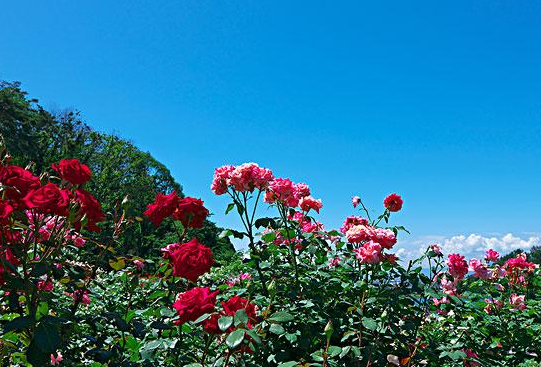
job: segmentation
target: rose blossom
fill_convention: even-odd
[[[522,310],[524,310],[526,307],[525,300],[525,296],[523,295],[511,294],[509,301],[512,306],[513,309]]]
[[[173,217],[178,220],[182,223],[184,227],[197,228],[201,228],[205,220],[209,213],[208,209],[204,207],[204,203],[201,199],[197,199],[190,197],[186,197],[179,200],[176,211],[173,213]]]
[[[0,166],[0,182],[4,187],[5,199],[17,201],[25,196],[32,190],[36,190],[41,186],[40,179],[32,174],[31,172],[18,166],[12,165]]]
[[[494,309],[501,309],[503,306],[503,302],[497,299],[485,299],[486,306],[484,308],[485,313],[490,314],[488,315],[493,314]]]
[[[486,251],[485,261],[495,262],[499,260],[499,258],[500,254],[496,251],[492,249],[490,249]]]
[[[151,220],[153,224],[157,227],[161,224],[164,219],[172,215],[177,210],[178,204],[181,200],[178,196],[174,190],[171,194],[165,195],[158,192],[153,203],[147,205],[147,209],[142,214],[146,216]]]
[[[28,209],[34,209],[41,214],[52,214],[64,216],[68,216],[68,211],[69,197],[67,192],[61,189],[56,185],[52,183],[48,183],[40,188],[31,191],[21,200]]]
[[[211,190],[217,195],[221,195],[227,192],[231,172],[236,168],[231,165],[226,165],[215,169],[213,180],[211,186]]]
[[[395,235],[393,231],[389,229],[380,228],[376,228],[373,232],[371,236],[371,240],[380,244],[383,248],[388,249],[390,249],[396,244],[397,240]]]
[[[360,204],[361,200],[359,196],[353,196],[351,200],[352,200],[352,204],[353,208],[355,208]]]
[[[63,357],[61,353],[59,352],[57,352],[57,356],[56,356],[53,354],[50,355],[50,364],[54,366],[60,365],[60,361],[61,363],[63,361]]]
[[[359,259],[361,263],[376,263],[380,262],[382,258],[382,254],[381,252],[382,248],[380,244],[372,241],[365,243],[362,247],[352,250],[355,252],[355,256]]]
[[[470,259],[469,264],[469,270],[473,271],[474,272],[474,276],[481,279],[491,279],[492,275],[489,271],[486,265],[481,262],[480,260],[476,259]]]
[[[61,177],[74,185],[78,185],[83,184],[90,180],[92,175],[91,171],[87,165],[81,163],[76,159],[63,159],[57,164],[52,163],[51,167],[58,172]]]
[[[315,210],[318,214],[320,209],[321,209],[323,205],[320,199],[316,200],[311,196],[306,196],[302,198],[301,198],[299,202],[299,205],[301,209],[307,212],[311,209]]]
[[[290,179],[286,178],[276,178],[270,182],[267,190],[265,194],[265,202],[270,203],[274,203],[278,201],[282,202],[286,205],[290,207],[297,207],[299,199],[295,195],[295,185]]]
[[[176,311],[179,317],[179,319],[174,322],[177,325],[181,325],[188,321],[194,321],[206,313],[212,313],[215,308],[216,298],[219,291],[211,292],[208,287],[196,287],[179,294],[173,305],[173,307]]]
[[[468,265],[463,256],[458,254],[450,254],[446,263],[449,269],[449,273],[455,278],[460,280],[467,274],[468,270]]]
[[[394,193],[392,193],[385,198],[383,202],[385,208],[389,210],[391,212],[396,212],[402,209],[403,202],[402,198],[398,195]]]
[[[363,225],[357,225],[350,228],[346,233],[347,240],[351,243],[359,243],[365,241],[367,241],[375,235],[375,231],[374,228]]]
[[[441,248],[438,244],[433,244],[431,245],[430,246],[430,250],[436,254],[436,256],[443,256],[443,254]]]
[[[310,196],[311,192],[309,186],[305,183],[298,183],[294,185],[294,196],[299,200],[305,197]]]
[[[80,208],[77,216],[79,221],[83,216],[86,218],[86,222],[85,229],[91,231],[99,232],[100,228],[96,224],[105,220],[105,215],[102,211],[101,205],[94,196],[87,191],[82,189],[78,189],[75,191],[76,195],[76,200],[79,204]],[[79,231],[81,224],[78,220],[75,224],[75,228]]]
[[[340,230],[341,233],[346,234],[347,231],[354,226],[359,225],[368,225],[368,220],[359,216],[348,216],[344,221]]]
[[[207,247],[199,243],[195,238],[190,241],[181,245],[177,248],[170,255],[171,262],[173,267],[173,275],[187,279],[194,282],[202,275],[210,271],[211,267],[214,263],[211,250]]]
[[[0,199],[0,225],[4,225],[9,224],[10,220],[10,217],[14,210],[12,206],[7,202]]]
[[[328,266],[332,268],[333,267],[335,267],[339,265],[341,260],[340,257],[333,257],[335,258],[330,258],[328,261]]]

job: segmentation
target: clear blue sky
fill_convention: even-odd
[[[541,2],[531,1],[308,2],[250,1],[17,1],[3,2],[0,26],[0,79],[23,81],[23,86],[47,108],[79,108],[89,124],[100,131],[113,132],[129,139],[167,165],[188,195],[203,197],[221,225],[235,222],[222,216],[226,198],[212,196],[208,186],[215,166],[253,161],[273,169],[277,175],[307,182],[325,205],[320,218],[330,227],[337,227],[344,216],[351,214],[350,197],[357,193],[378,210],[385,195],[396,190],[405,198],[404,211],[396,217],[417,236],[439,235],[541,232]]]

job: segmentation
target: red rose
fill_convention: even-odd
[[[173,275],[187,279],[193,282],[197,281],[198,277],[208,272],[211,268],[214,262],[211,250],[207,247],[201,244],[195,238],[190,241],[181,245],[171,253],[171,260],[173,267]]]
[[[170,216],[174,213],[177,208],[178,204],[181,199],[177,195],[175,191],[174,191],[168,195],[165,195],[159,192],[156,196],[154,203],[147,205],[147,210],[142,214],[149,218],[157,228],[161,224],[164,219]]]
[[[81,163],[76,159],[63,159],[57,164],[59,165],[53,163],[51,166],[54,170],[58,172],[61,177],[75,185],[84,184],[90,180],[92,175],[91,171],[87,165]]]
[[[244,309],[249,319],[247,327],[251,328],[251,321],[253,320],[255,321],[257,317],[256,312],[256,308],[255,304],[249,302],[249,300],[238,296],[234,296],[225,302],[221,302],[223,309],[224,314],[228,316],[234,316],[238,310]]]
[[[189,321],[194,321],[206,313],[211,313],[215,310],[216,297],[219,291],[211,292],[208,287],[195,287],[183,293],[180,293],[173,305],[179,317],[175,324],[179,325]]]
[[[177,209],[173,214],[174,218],[182,222],[185,227],[197,228],[201,228],[205,219],[208,216],[209,212],[203,205],[203,200],[197,199],[190,197],[181,198],[178,204]]]
[[[68,216],[68,211],[69,197],[67,192],[62,190],[56,185],[52,183],[48,183],[40,188],[29,192],[22,200],[22,201],[27,208],[34,209],[39,213],[44,214],[52,214],[64,216]]]
[[[14,211],[12,206],[7,202],[0,199],[0,225],[7,224],[9,224],[9,219],[12,212]]]
[[[41,186],[40,180],[30,172],[18,166],[10,165],[0,166],[0,182],[3,186],[6,199],[17,200],[27,195],[29,191],[37,189]]]
[[[392,193],[385,198],[383,202],[385,208],[392,212],[396,212],[402,209],[403,202],[402,198],[398,195],[394,193]]]
[[[215,313],[216,314],[212,314],[209,318],[204,321],[203,326],[205,331],[212,334],[220,334],[224,332],[219,328],[218,324],[218,320],[222,315]]]
[[[94,231],[99,232],[100,228],[95,224],[105,220],[105,216],[102,211],[101,204],[88,192],[82,189],[79,189],[75,191],[76,193],[76,200],[80,205],[79,218],[82,218],[85,214],[87,222],[85,228],[90,231]],[[81,228],[76,226],[76,229],[78,230]],[[80,226],[80,222],[76,224]]]

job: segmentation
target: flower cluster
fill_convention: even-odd
[[[167,195],[160,193],[157,194],[153,203],[147,205],[147,210],[142,214],[149,218],[155,226],[160,226],[164,219],[172,216],[175,219],[180,221],[185,228],[201,228],[209,213],[208,209],[205,208],[202,200],[190,197],[181,198],[174,191]]]
[[[252,192],[256,189],[263,190],[267,189],[268,185],[275,178],[271,170],[261,167],[254,163],[245,163],[238,166],[226,165],[215,169],[213,180],[211,186],[211,190],[217,195],[225,194],[230,187],[239,192]]]

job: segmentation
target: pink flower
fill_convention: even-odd
[[[493,314],[495,308],[496,309],[500,310],[503,306],[503,302],[497,299],[485,299],[486,306],[484,307],[484,311],[488,314]]]
[[[433,244],[431,245],[430,246],[430,250],[436,254],[436,256],[443,256],[443,254],[441,248],[438,244]]]
[[[37,288],[40,290],[49,292],[53,290],[54,286],[51,280],[39,280],[37,284]]]
[[[395,235],[393,231],[389,229],[377,228],[372,234],[371,239],[372,241],[377,242],[384,248],[386,249],[390,249],[396,244],[397,240]]]
[[[347,231],[354,226],[359,225],[368,225],[368,220],[359,216],[348,216],[344,221],[342,227],[341,226],[340,231],[345,235]]]
[[[499,260],[499,258],[500,254],[496,251],[492,249],[490,249],[486,251],[486,253],[485,260],[491,262],[495,262]]]
[[[362,247],[353,250],[357,258],[362,263],[377,263],[381,261],[382,257],[382,248],[380,244],[372,241],[365,243]]]
[[[139,271],[141,271],[144,267],[144,262],[138,259],[137,259],[133,261],[134,264]]]
[[[285,178],[277,178],[270,182],[267,190],[265,196],[265,202],[270,203],[281,202],[290,207],[297,207],[299,199],[295,195],[295,186],[293,182],[289,179]]]
[[[449,269],[449,273],[455,278],[461,280],[467,274],[468,270],[468,265],[465,260],[464,256],[457,254],[450,254],[446,263]]]
[[[309,186],[305,183],[298,183],[294,185],[294,194],[296,198],[300,200],[301,199],[305,197],[310,196],[311,192]]]
[[[87,305],[91,303],[91,300],[89,296],[88,295],[88,290],[84,290],[78,289],[79,290],[75,290],[71,295],[74,301],[74,303],[77,302],[83,303],[83,304]]]
[[[215,169],[213,180],[211,186],[211,190],[217,195],[221,195],[227,192],[227,189],[229,185],[229,181],[231,172],[236,168],[231,165],[225,165]]]
[[[455,278],[455,280],[453,281],[448,280],[446,276],[444,275],[441,280],[441,286],[444,292],[445,293],[449,295],[457,295],[457,284],[458,280]]]
[[[436,307],[437,307],[441,304],[445,304],[450,302],[449,301],[447,297],[445,296],[440,299],[434,298],[433,297],[433,302]]]
[[[347,240],[351,243],[358,243],[370,240],[375,234],[374,228],[363,225],[357,225],[350,228],[346,233]]]
[[[333,267],[335,267],[339,265],[341,260],[340,257],[333,257],[335,258],[330,258],[328,261],[328,266],[332,268]]]
[[[352,204],[355,209],[359,204],[360,204],[361,200],[359,196],[353,196],[351,200],[352,200]]]
[[[481,279],[491,279],[492,275],[489,271],[486,265],[481,262],[480,260],[476,259],[471,259],[469,262],[469,270],[473,271],[474,272],[474,276]]]
[[[315,199],[311,196],[306,196],[302,198],[301,198],[299,202],[299,205],[301,209],[307,212],[311,209],[316,211],[318,214],[320,209],[321,209],[323,205],[321,201],[322,200],[317,200]]]
[[[523,295],[511,294],[510,299],[509,301],[512,306],[513,309],[522,310],[524,310],[526,307],[525,300],[525,296]]]
[[[50,357],[50,364],[54,366],[60,365],[60,361],[61,363],[63,360],[62,354],[59,352],[57,352],[57,356],[55,358],[54,354],[51,354]]]
[[[233,187],[236,191],[243,192],[251,192],[257,189],[263,190],[267,188],[268,184],[274,177],[271,171],[265,168],[260,167],[254,163],[245,163],[236,167],[234,170],[229,173],[229,180],[228,184]]]
[[[494,283],[494,287],[498,290],[503,292],[505,289],[505,288],[502,284],[496,283]]]
[[[384,202],[384,207],[390,211],[391,212],[396,212],[402,209],[403,202],[402,198],[398,195],[394,193],[392,193],[385,198],[383,204]]]
[[[481,365],[477,362],[469,360],[473,358],[476,359],[478,359],[478,355],[469,349],[462,349],[462,351],[466,354],[466,358],[463,363],[465,367],[476,367]]]

